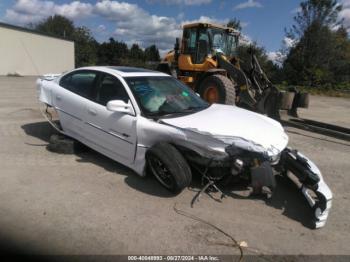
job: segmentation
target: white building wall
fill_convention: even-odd
[[[0,26],[0,75],[16,74],[23,75],[40,75],[50,73],[61,73],[74,68],[74,42],[58,39],[29,32],[28,32]]]

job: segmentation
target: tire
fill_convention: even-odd
[[[201,83],[199,87],[198,91],[201,97],[205,100],[210,103],[218,103],[222,104],[235,105],[235,95],[236,91],[235,89],[235,85],[230,79],[223,75],[215,74],[206,77]],[[214,93],[216,88],[216,96],[211,94]]]
[[[298,96],[298,102],[297,107],[302,108],[308,108],[309,106],[310,97],[309,93],[299,93]]]
[[[146,158],[149,169],[160,183],[167,189],[171,192],[175,194],[179,193],[185,188],[189,186],[192,180],[192,175],[191,170],[187,162],[178,150],[173,146],[167,143],[161,143],[157,144],[148,150]]]

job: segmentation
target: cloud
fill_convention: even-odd
[[[102,24],[101,24],[97,27],[97,31],[102,32],[106,31],[106,26]]]
[[[250,36],[243,34],[241,34],[240,37],[239,41],[240,45],[249,45],[253,44],[253,41]]]
[[[282,40],[283,47],[288,49],[294,47],[297,42],[298,41],[289,37],[284,37],[283,42]]]
[[[83,3],[78,1],[74,1],[69,4],[64,4],[60,6],[56,5],[55,6],[55,12],[60,15],[64,16],[71,19],[82,18],[89,17],[93,9],[93,6],[89,3]]]
[[[182,21],[184,18],[185,17],[185,13],[184,12],[180,12],[177,16],[177,20]]]
[[[288,50],[293,47],[297,44],[297,40],[292,39],[288,37],[284,37],[283,41],[282,42],[282,51],[272,51],[267,53],[268,59],[270,60],[277,65],[282,66],[284,60],[286,59]]]
[[[51,1],[31,0],[18,0],[14,6],[10,9],[7,9],[5,15],[5,21],[23,25],[30,23],[36,23],[48,17],[56,14],[64,16],[70,19],[77,19],[86,17],[90,15],[92,11],[93,7],[90,3],[84,3],[77,1],[72,2],[68,4],[58,5]]]
[[[268,59],[274,62],[277,62],[281,55],[282,55],[281,52],[277,51],[278,52],[271,51],[273,52],[269,52],[267,53]]]
[[[264,6],[259,2],[254,0],[249,0],[245,2],[243,2],[239,4],[234,7],[234,10],[239,10],[249,8],[260,8]]]
[[[129,43],[137,42],[143,47],[155,44],[161,49],[171,49],[175,42],[175,38],[181,36],[181,29],[174,18],[162,16],[152,15],[137,5],[123,2],[104,0],[96,4],[93,13],[114,23],[116,28],[113,33],[114,37]]]
[[[349,9],[350,5],[350,0],[342,0],[341,3],[343,6],[344,7],[348,7]]]
[[[183,26],[185,24],[194,23],[203,22],[216,24],[221,25],[226,25],[228,23],[229,19],[219,19],[212,17],[205,16],[201,16],[197,19],[182,21],[181,26]]]
[[[268,59],[272,61],[275,64],[279,66],[282,66],[283,62],[286,58],[286,55],[284,54],[280,51],[275,51],[277,52],[268,52],[267,55]]]
[[[151,4],[155,4],[155,3],[159,4],[176,5],[184,5],[191,6],[207,4],[211,3],[211,0],[146,0],[147,3]]]
[[[149,13],[135,4],[113,1],[105,1],[98,2],[94,11],[94,14],[105,18],[115,23],[115,29],[112,35],[116,38],[125,41],[129,46],[133,43],[137,43],[142,47],[146,47],[155,43],[162,53],[173,48],[175,42],[175,38],[181,36],[182,29],[175,19],[170,17],[153,15]]]
[[[106,19],[114,21],[120,21],[131,20],[141,15],[143,18],[146,14],[146,12],[135,4],[126,3],[126,2],[111,1],[107,0],[102,0],[104,1],[97,2],[94,8],[94,13]]]
[[[113,36],[128,43],[133,41],[139,43],[144,47],[155,43],[159,48],[166,49],[172,48],[175,42],[175,38],[181,36],[181,29],[175,18],[153,15],[141,8],[137,4],[133,4],[124,2],[105,0],[99,1],[94,5],[85,2],[75,1],[69,4],[58,5],[51,1],[39,0],[18,0],[15,5],[6,11],[5,20],[13,24],[26,25],[30,23],[36,23],[48,17],[56,14],[61,15],[73,20],[96,16],[115,24],[115,28]],[[102,32],[100,27],[97,31]]]
[[[344,26],[347,27],[349,34],[350,32],[350,0],[342,0],[341,2],[343,6],[343,10],[341,11],[339,15],[342,20],[343,18],[344,24]]]
[[[290,13],[292,14],[296,14],[300,12],[301,12],[302,8],[301,10],[301,7],[297,7],[293,9]]]
[[[144,48],[155,43],[162,53],[173,48],[176,37],[181,37],[182,33],[181,25],[194,22],[207,22],[224,25],[228,23],[228,19],[217,19],[213,17],[201,16],[198,19],[183,21],[184,16],[180,13],[178,17],[170,17],[151,14],[136,4],[119,1],[104,0],[91,4],[87,2],[77,1],[67,4],[57,4],[52,1],[44,0],[18,0],[15,5],[10,8],[6,11],[6,21],[14,24],[25,25],[29,23],[36,23],[52,15],[57,14],[62,15],[74,21],[81,19],[94,17],[99,19],[100,25],[92,29],[96,37],[101,41],[106,40],[107,37],[112,36],[118,40],[123,41],[129,45],[133,43],[137,43]],[[187,3],[199,3],[199,1],[193,0],[187,0]]]
[[[349,25],[350,25],[350,8],[346,8],[348,9],[343,9],[340,14],[341,18],[343,18],[345,23]]]
[[[245,28],[251,23],[247,22],[241,22],[240,24],[242,28]]]

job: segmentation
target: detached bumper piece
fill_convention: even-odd
[[[320,171],[314,163],[306,157],[297,151],[287,148],[282,152],[281,160],[282,168],[287,176],[298,186],[310,205],[313,210],[314,216],[314,228],[320,228],[325,226],[332,203],[332,193],[328,186],[323,179],[322,175]]]

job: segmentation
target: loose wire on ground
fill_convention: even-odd
[[[182,210],[179,210],[176,206],[176,202],[173,207],[174,211],[178,214],[199,222],[203,223],[215,229],[227,237],[232,240],[233,243],[217,242],[212,242],[211,240],[210,244],[238,248],[240,253],[239,262],[243,261],[243,259],[244,255],[242,246],[240,245],[236,239],[226,232],[213,224],[198,217],[192,214]],[[269,253],[271,257],[271,253],[267,251],[263,251],[256,248],[246,246],[244,248],[254,253],[260,258],[263,260],[271,262],[275,260],[269,257]]]
[[[49,143],[43,144],[37,144],[25,142],[26,145],[35,146],[47,146],[48,144]]]
[[[219,243],[215,243],[218,245],[227,245],[238,248],[240,253],[240,256],[239,261],[242,261],[243,259],[243,250],[241,246],[239,244],[231,235],[227,233],[223,230],[216,226],[200,218],[185,211],[184,211],[177,209],[176,204],[176,202],[173,207],[174,211],[178,214],[184,216],[193,220],[195,220],[205,224],[215,229],[224,235],[232,240],[232,245],[224,243],[225,244]]]

